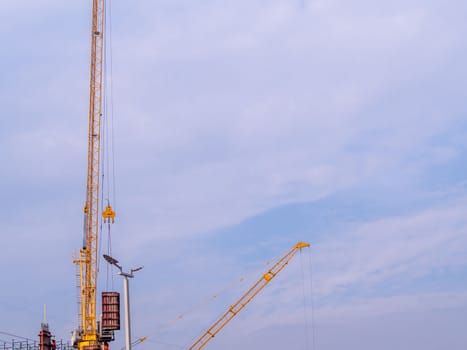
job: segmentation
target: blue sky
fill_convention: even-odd
[[[316,349],[465,349],[467,316],[467,167],[466,46],[465,1],[421,1],[315,0],[244,0],[228,1],[142,0],[133,3],[112,1],[112,67],[115,152],[117,222],[112,229],[113,253],[125,266],[146,266],[132,282],[133,336],[149,335],[148,341],[138,346],[141,350],[154,348],[177,349],[187,345],[229,305],[265,267],[265,262],[283,253],[298,240],[310,241],[314,247],[295,259],[272,284],[207,347],[214,349],[308,349],[306,323],[313,321]],[[76,291],[72,254],[80,249],[85,186],[88,94],[90,1],[20,0],[0,5],[1,67],[0,189],[3,203],[0,218],[3,243],[0,331],[35,338],[42,319],[43,304],[47,303],[49,324],[59,338],[67,338],[77,322]],[[182,321],[170,322],[182,312],[192,310]],[[222,297],[203,302],[230,285]],[[114,348],[123,345],[123,332],[119,332]],[[100,273],[105,286],[105,264]],[[113,286],[122,288],[117,275]]]

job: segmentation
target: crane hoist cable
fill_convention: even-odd
[[[300,251],[300,261],[302,278],[302,282],[303,304],[303,311],[305,326],[305,349],[310,349],[310,340],[309,323],[307,309],[307,301],[306,294],[307,296],[306,287],[305,270],[303,265],[303,257]]]
[[[311,323],[312,349],[315,350],[316,348],[316,343],[315,312],[314,298],[313,281],[313,266],[312,255],[310,251],[309,255],[310,279],[310,287],[311,317]]]
[[[113,67],[112,44],[112,1],[106,2],[105,21],[106,30],[105,35],[103,55],[103,93],[102,138],[101,142],[102,148],[102,181],[100,202],[102,215],[100,225],[100,229],[99,256],[102,256],[101,251],[104,250],[107,255],[112,256],[111,223],[115,223],[116,199],[115,150],[114,121]],[[114,289],[114,265],[105,264],[106,268],[106,273],[105,290]],[[107,232],[106,239],[106,249],[101,242],[104,237],[104,228]],[[112,201],[113,205],[109,205]],[[106,205],[104,209],[104,202]]]

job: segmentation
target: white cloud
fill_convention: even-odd
[[[277,327],[293,326],[304,322],[304,302],[306,307],[305,312],[310,322],[311,316],[312,292],[315,306],[314,315],[316,323],[324,327],[334,327],[338,324],[361,324],[373,319],[384,319],[403,314],[421,315],[425,313],[444,313],[451,309],[467,307],[467,294],[464,286],[453,288],[438,284],[439,272],[445,277],[464,271],[466,264],[466,240],[465,201],[456,201],[445,207],[422,210],[414,213],[346,226],[348,231],[312,243],[313,290],[309,289],[311,275],[307,251],[295,257],[279,276],[228,325],[221,338],[250,337]],[[180,274],[177,267],[171,273],[178,275],[178,281],[167,288],[153,286],[154,292],[138,301],[140,315],[143,309],[150,313],[140,318],[139,333],[150,334],[157,339],[169,341],[171,337],[177,336],[178,344],[190,342],[190,338],[205,328],[246,290],[267,267],[263,266],[242,283],[236,283],[228,289],[224,299],[203,303],[180,321],[169,322],[169,327],[157,334],[149,321],[153,313],[159,313],[158,322],[175,319],[180,311],[189,309],[198,300],[208,301],[210,295],[220,290],[222,284],[229,285],[240,274],[239,267],[246,264],[220,252],[211,252],[194,248],[194,251],[177,251],[176,255],[185,257],[179,261],[179,267],[188,261]],[[433,280],[431,285],[419,287],[419,281],[428,278]],[[171,294],[175,289],[180,292]]]
[[[378,4],[368,1],[312,1],[304,9],[290,1],[214,1],[210,2],[170,1],[123,3],[113,2],[117,175],[119,227],[114,228],[114,241],[123,261],[138,262],[141,257],[157,260],[172,259],[176,251],[192,275],[201,274],[206,287],[203,292],[216,285],[216,277],[202,274],[210,263],[233,274],[239,272],[228,250],[196,258],[206,252],[177,250],[178,239],[198,242],[222,228],[289,203],[317,200],[333,193],[383,183],[417,192],[419,175],[431,167],[460,161],[463,152],[448,142],[431,140],[458,130],[465,111],[463,87],[465,48],[462,2],[440,7],[437,2],[405,1]],[[85,10],[81,3],[15,1],[2,6],[4,36],[8,37],[5,62],[10,80],[0,85],[5,117],[2,121],[2,181],[8,200],[1,231],[6,233],[5,244],[11,247],[1,258],[5,265],[21,256],[26,261],[19,271],[9,271],[6,280],[15,281],[19,275],[33,285],[38,282],[37,271],[28,267],[40,248],[45,267],[54,264],[57,279],[73,292],[73,276],[67,274],[71,246],[80,247],[85,148],[87,65],[88,15],[78,24],[59,25],[75,8],[78,14]],[[430,209],[434,201],[427,201],[425,210],[363,224],[317,244],[315,264],[323,269],[316,274],[316,296],[329,298],[346,288],[371,287],[394,278],[403,280],[420,278],[439,268],[450,270],[465,266],[465,203]],[[404,310],[416,307],[416,294],[357,301],[349,311],[337,304],[336,318],[343,312],[373,313],[381,309],[387,300]],[[292,272],[282,288],[258,300],[259,316],[266,318],[276,297],[287,305],[293,303]],[[146,319],[149,324],[158,310],[144,307],[156,297],[176,303],[182,293],[149,285],[155,295],[142,294],[140,308],[151,310]],[[425,293],[426,300],[438,303],[441,308],[455,306],[440,300],[458,300],[454,291]],[[277,319],[293,323],[295,315],[278,308]],[[71,43],[83,29],[83,41]],[[171,305],[157,305],[164,308],[164,316],[170,312]],[[55,324],[71,323],[64,315]],[[36,295],[29,303],[41,303]],[[8,60],[15,51],[19,59]],[[50,257],[47,249],[59,251]],[[459,304],[466,305],[460,293]],[[22,250],[23,241],[29,246]]]
[[[324,9],[317,5],[306,13],[293,12],[294,5],[277,0],[274,4],[255,3],[200,4],[198,8],[181,10],[182,4],[177,2],[173,13],[180,21],[162,17],[161,9],[168,4],[144,4],[133,10],[147,18],[155,15],[158,20],[143,22],[145,32],[118,43],[130,54],[121,60],[130,65],[129,73],[118,77],[128,82],[128,88],[119,88],[124,109],[119,127],[124,130],[118,140],[134,140],[118,148],[128,150],[120,165],[140,174],[144,188],[131,187],[138,193],[134,200],[154,209],[140,214],[148,219],[156,213],[164,213],[155,220],[156,231],[174,235],[193,234],[238,222],[244,218],[289,202],[316,199],[331,192],[386,175],[403,167],[414,177],[421,168],[431,165],[440,154],[427,155],[424,163],[412,162],[421,150],[428,148],[432,136],[457,124],[456,114],[440,113],[442,106],[421,105],[420,90],[415,90],[412,102],[409,96],[394,97],[398,90],[410,94],[408,86],[430,72],[440,70],[439,63],[450,56],[458,43],[449,28],[439,34],[429,23],[447,19],[437,17],[436,9],[413,3],[407,8],[400,3],[387,13],[375,8],[363,15],[348,10],[335,12],[338,6]],[[240,34],[252,39],[249,47],[224,48]],[[354,152],[353,146],[361,142],[361,152]],[[436,94],[437,88],[429,87],[430,95]],[[152,198],[165,198],[156,204]],[[209,215],[209,220],[197,220]]]
[[[359,226],[347,234],[340,235],[338,241],[323,242],[317,247],[316,262],[322,269],[318,283],[318,294],[324,295],[331,293],[337,289],[342,288],[371,286],[395,276],[406,282],[420,278],[440,269],[453,269],[465,266],[466,262],[465,253],[465,244],[467,227],[464,218],[465,202],[456,202],[453,206],[445,208],[431,209],[405,217],[388,218]]]

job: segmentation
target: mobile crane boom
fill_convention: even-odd
[[[311,246],[309,243],[299,242],[294,245],[290,251],[286,254],[270,269],[245,293],[242,296],[235,304],[231,305],[227,311],[207,330],[189,347],[189,350],[200,350],[213,338],[257,295],[288,263],[300,249]]]
[[[100,344],[98,337],[96,314],[96,289],[98,256],[99,195],[100,149],[102,106],[103,76],[104,41],[105,15],[105,0],[92,0],[92,17],[90,67],[90,89],[88,139],[88,153],[86,199],[84,209],[84,231],[83,244],[79,254],[79,258],[73,261],[79,266],[80,307],[79,312],[79,329],[73,332],[73,345],[81,350],[100,349]],[[110,206],[106,210],[110,216],[116,216]]]

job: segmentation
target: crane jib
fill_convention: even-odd
[[[311,246],[309,243],[299,242],[293,246],[291,250],[284,255],[281,259],[274,264],[272,268],[267,271],[253,286],[238,299],[236,303],[230,306],[228,310],[195,341],[189,348],[189,350],[200,350],[226,326],[248,303],[252,301],[254,297],[258,295],[265,286],[287,265],[297,252],[303,248]]]

